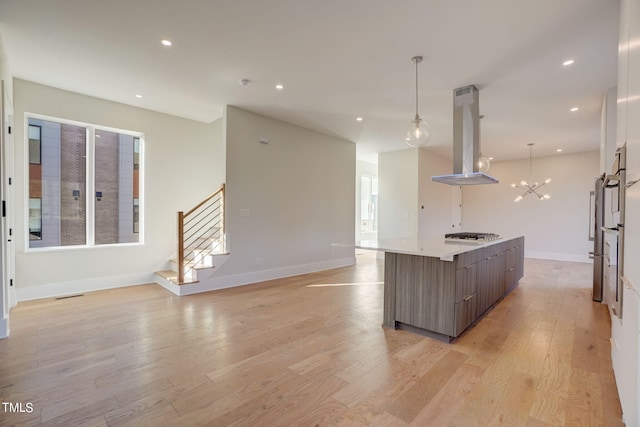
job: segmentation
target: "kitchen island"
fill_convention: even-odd
[[[384,296],[383,326],[433,334],[452,339],[458,336],[486,311],[517,285],[524,272],[524,237],[514,237],[479,243],[450,243],[443,240],[425,241],[402,239],[374,242],[359,242],[358,247],[385,251]]]

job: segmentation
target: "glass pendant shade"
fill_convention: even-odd
[[[482,172],[487,172],[490,168],[490,159],[487,157],[481,155],[478,160],[478,170]]]
[[[406,141],[407,145],[411,147],[417,148],[422,147],[427,145],[431,132],[430,125],[424,121],[417,115],[409,124],[407,132]]]
[[[418,112],[418,64],[424,59],[420,56],[411,57],[411,62],[415,64],[415,117],[409,124],[405,140],[408,146],[416,148],[423,147],[427,145],[431,132],[431,128],[428,123],[421,119]]]

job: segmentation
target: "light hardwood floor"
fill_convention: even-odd
[[[518,287],[458,340],[450,344],[406,332],[382,328],[382,263],[370,255],[359,255],[359,265],[188,297],[176,297],[154,284],[90,293],[78,298],[24,302],[11,312],[12,337],[0,341],[0,401],[33,403],[33,413],[11,414],[0,412],[0,425],[106,425],[322,426],[326,425],[421,426],[547,426],[620,426],[621,412],[610,360],[610,323],[606,308],[590,299],[591,265],[526,259],[525,276]]]

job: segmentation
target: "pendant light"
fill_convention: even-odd
[[[514,200],[516,202],[520,202],[526,195],[533,194],[537,197],[542,201],[550,199],[551,196],[548,194],[542,194],[538,192],[541,187],[551,182],[551,178],[547,178],[542,184],[532,181],[532,148],[535,143],[529,143],[530,157],[530,166],[529,181],[522,181],[518,184],[511,184],[512,188],[520,188],[525,189],[525,192]]]
[[[415,76],[416,88],[416,98],[415,102],[416,108],[415,118],[410,122],[406,137],[406,143],[411,147],[418,148],[427,145],[431,133],[431,129],[428,123],[427,123],[421,119],[418,113],[418,64],[423,60],[422,56],[415,56],[410,59],[415,64],[416,78]]]
[[[487,157],[482,155],[482,151],[479,156],[478,159],[478,172],[488,172],[491,167],[491,157]],[[484,115],[480,114],[480,120],[484,119]]]
[[[491,162],[491,158],[484,156],[480,152],[480,156],[478,159],[478,170],[481,172],[487,172],[490,168]]]
[[[486,172],[490,169],[491,159],[491,158],[482,155],[481,151],[479,155],[477,162],[478,171],[482,172]],[[484,119],[484,114],[479,116],[480,120]]]

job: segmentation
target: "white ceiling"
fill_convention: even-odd
[[[600,134],[600,110],[605,90],[616,85],[619,1],[615,0],[401,0],[187,0],[183,2],[163,0],[0,0],[0,33],[14,77],[209,123],[220,116],[225,103],[357,142],[358,158],[373,161],[373,153],[404,149],[404,132],[414,113],[415,69],[409,58],[419,54],[425,58],[420,65],[420,115],[432,125],[431,148],[451,158],[452,130],[452,93],[455,88],[471,84],[479,87],[483,154],[502,160],[529,156],[527,143],[535,142],[534,156],[555,155],[558,147],[566,153],[598,149]],[[574,66],[562,67],[563,60],[575,58]],[[163,47],[159,40],[172,39],[173,47]],[[252,81],[245,87],[238,82],[243,77]],[[277,82],[286,86],[281,92],[274,89]],[[577,113],[568,112],[573,105],[581,108]]]

